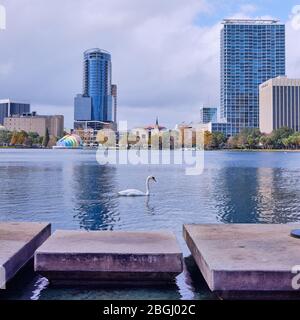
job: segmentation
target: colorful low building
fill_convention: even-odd
[[[77,135],[73,134],[70,134],[65,136],[57,142],[56,146],[55,146],[52,148],[59,149],[77,149],[82,148],[82,142],[81,138]]]

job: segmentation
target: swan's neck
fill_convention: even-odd
[[[147,179],[146,182],[146,195],[149,195],[150,194],[149,185],[150,179]]]

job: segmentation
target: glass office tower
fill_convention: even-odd
[[[231,125],[226,126],[231,131],[226,134],[231,135],[239,133],[244,128],[259,128],[259,85],[267,80],[278,76],[285,75],[285,25],[280,23],[276,20],[249,20],[227,19],[223,21],[223,27],[221,31],[221,100],[220,111],[221,119]]]
[[[111,60],[111,55],[107,51],[99,49],[91,49],[84,52],[84,68],[83,91],[83,97],[87,97],[91,98],[91,121],[112,121],[112,106],[111,83],[111,75],[112,71]]]
[[[6,117],[10,117],[16,115],[21,115],[25,113],[30,113],[30,105],[29,103],[13,101],[9,99],[0,100],[0,125],[4,125],[4,120]]]
[[[200,110],[200,123],[203,124],[204,124],[212,122],[217,122],[218,118],[217,117],[217,108],[209,107],[201,107]]]

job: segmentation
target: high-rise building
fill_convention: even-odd
[[[269,80],[260,85],[259,105],[260,117],[260,130],[265,133],[270,133],[274,130],[284,127],[288,127],[296,131],[300,131],[300,79],[290,79],[286,77],[277,77]]]
[[[281,75],[285,75],[285,25],[280,23],[276,20],[251,20],[227,19],[223,21],[223,27],[221,31],[221,99],[220,110],[221,122],[228,122],[228,126],[222,125],[229,130],[226,134],[233,135],[238,133],[244,128],[259,128],[259,85],[267,80]]]
[[[207,107],[201,107],[200,110],[200,123],[203,124],[209,123],[212,122],[217,122],[217,108]]]
[[[4,118],[7,117],[15,115],[19,115],[30,112],[30,105],[29,103],[13,101],[9,99],[3,99],[5,100],[0,100],[0,125],[3,125],[4,123]]]
[[[74,115],[75,121],[90,121],[109,122],[113,121],[112,108],[112,93],[111,86],[112,88],[111,79],[112,70],[111,61],[111,56],[109,52],[101,49],[91,49],[84,52],[83,93],[75,98],[74,111]]]

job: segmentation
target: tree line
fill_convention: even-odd
[[[40,136],[39,134],[35,132],[15,131],[0,130],[0,146],[13,146],[34,147],[40,147],[49,148],[55,145],[59,138],[57,137],[50,137],[48,129],[46,129],[44,136]]]
[[[206,131],[204,135],[204,145],[205,149],[273,149],[300,149],[300,132],[296,132],[291,129],[286,127],[282,127],[282,128],[275,130],[270,134],[261,133],[259,129],[255,128],[245,128],[237,135],[227,138],[223,133],[219,132],[209,133],[211,132]]]

